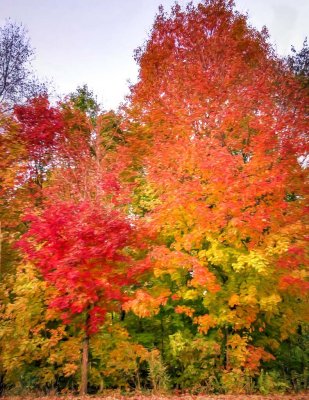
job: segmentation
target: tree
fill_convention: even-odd
[[[218,0],[206,0],[194,7],[191,3],[184,11],[176,4],[169,16],[161,7],[148,42],[136,52],[136,59],[140,66],[139,81],[132,89],[127,115],[128,130],[135,133],[127,138],[144,178],[157,194],[157,205],[145,214],[150,231],[158,237],[151,253],[155,277],[160,279],[163,296],[156,296],[152,303],[146,294],[137,293],[136,299],[127,304],[135,311],[143,311],[144,298],[158,312],[158,299],[163,304],[178,298],[175,310],[191,317],[199,332],[207,335],[215,331],[222,351],[221,362],[226,375],[221,376],[227,386],[236,373],[239,382],[258,373],[261,362],[272,359],[272,346],[268,331],[279,343],[305,319],[303,300],[308,289],[305,277],[305,177],[308,171],[299,164],[299,157],[307,154],[306,131],[306,99],[299,89],[299,84],[276,57],[268,42],[267,31],[259,32],[248,26],[246,17],[234,11],[232,1]]]
[[[3,129],[1,145],[3,150],[0,160],[5,172],[1,178],[1,194],[3,201],[1,216],[5,222],[4,229],[13,231],[12,237],[5,236],[2,263],[9,264],[5,245],[14,243],[29,226],[28,220],[20,221],[25,213],[31,216],[31,228],[20,243],[27,256],[37,268],[38,281],[35,285],[45,287],[47,282],[53,296],[46,295],[46,301],[57,317],[62,317],[67,326],[73,325],[72,342],[80,343],[78,336],[84,336],[81,392],[86,391],[88,346],[89,339],[103,323],[107,312],[120,312],[120,303],[128,297],[121,291],[128,282],[132,283],[135,265],[131,256],[122,252],[123,247],[134,244],[133,226],[120,209],[125,207],[122,196],[127,190],[120,190],[120,184],[117,180],[118,169],[122,170],[121,163],[114,164],[116,143],[122,139],[117,117],[113,112],[91,118],[71,101],[52,106],[46,97],[38,97],[14,108],[14,115],[3,115],[2,122]],[[31,354],[27,353],[24,358],[20,358],[19,370],[21,375],[28,369],[32,370],[29,376],[37,374],[30,362]],[[48,251],[54,252],[58,269],[50,273],[52,259],[46,256]],[[51,247],[45,248],[45,240],[40,234],[42,228],[49,237],[53,229],[56,235],[47,239]],[[8,332],[11,327],[8,315],[3,314],[4,331]],[[70,369],[65,367],[64,376],[70,377],[76,369],[72,363]],[[61,285],[62,274],[72,277],[71,286],[63,280]],[[43,354],[40,363],[48,368],[49,361]],[[32,265],[24,264],[26,273],[31,274]],[[7,307],[12,309],[20,300],[16,298]],[[42,244],[41,252],[37,253],[35,242]],[[29,337],[19,334],[17,340],[24,341]],[[62,251],[65,241],[67,245],[66,256]],[[52,382],[55,376],[49,370],[48,375]],[[49,219],[51,206],[55,220]],[[5,375],[8,383],[11,378],[8,371]],[[8,283],[14,279],[13,275],[7,277]],[[64,223],[57,224],[59,217]],[[27,301],[22,295],[21,302]],[[11,213],[15,219],[11,223]],[[75,278],[71,275],[75,268]],[[39,376],[37,382],[44,381]],[[75,245],[79,246],[78,255]],[[72,259],[68,257],[71,250]],[[3,288],[5,294],[9,289]],[[36,335],[35,342],[40,340]]]
[[[46,92],[46,85],[39,82],[34,75],[31,67],[31,63],[34,53],[34,51],[30,44],[27,31],[23,26],[8,20],[4,26],[0,28],[0,102],[6,109],[11,108],[14,104],[19,103],[25,100]]]
[[[85,83],[83,86],[78,86],[75,92],[71,93],[69,97],[69,100],[73,103],[75,107],[84,112],[94,120],[96,116],[97,116],[100,109],[100,108],[95,97],[93,93],[88,87]]]
[[[287,61],[288,65],[291,70],[295,75],[302,83],[305,88],[308,88],[309,84],[309,50],[308,43],[306,38],[303,43],[302,49],[298,53],[292,45],[292,49],[291,47],[292,54],[287,57]]]
[[[27,255],[28,259],[36,265],[42,274],[44,279],[56,289],[55,296],[49,302],[51,308],[59,311],[63,322],[68,323],[75,319],[75,324],[81,327],[84,332],[82,370],[81,393],[85,394],[87,390],[87,379],[89,336],[98,331],[99,327],[104,321],[106,312],[119,308],[117,304],[127,297],[120,290],[131,281],[130,277],[132,266],[132,259],[122,251],[132,243],[132,227],[118,211],[110,209],[101,205],[88,202],[79,203],[58,201],[50,204],[40,216],[30,215],[26,218],[31,224],[29,231],[24,235],[20,245]]]
[[[142,243],[136,244],[134,224],[124,214],[126,190],[122,190],[117,178],[119,165],[113,164],[113,158],[116,154],[110,142],[114,140],[117,129],[109,115],[98,116],[94,122],[79,109],[72,108],[70,104],[62,104],[57,108],[50,107],[46,99],[40,98],[32,101],[29,105],[17,107],[16,112],[21,124],[21,130],[19,134],[23,137],[31,159],[30,166],[42,165],[42,173],[40,183],[41,203],[31,208],[25,218],[30,227],[18,243],[28,260],[36,266],[47,283],[55,289],[53,298],[49,300],[49,306],[66,324],[70,324],[84,332],[81,381],[80,391],[84,394],[87,390],[87,379],[89,339],[104,322],[107,311],[120,311],[120,304],[129,298],[123,291],[125,286],[136,282],[136,278],[145,268],[131,256]],[[49,183],[45,184],[48,171]],[[108,140],[108,130],[112,136]],[[36,168],[33,173],[36,178]]]

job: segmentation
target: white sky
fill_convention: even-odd
[[[67,94],[75,90],[77,86],[86,83],[95,93],[105,109],[117,108],[128,91],[128,80],[135,83],[138,69],[133,59],[133,50],[143,44],[151,27],[159,5],[162,4],[167,11],[175,0],[0,0],[0,26],[8,17],[17,22],[22,22],[28,29],[32,45],[36,51],[36,58],[33,64],[39,76],[53,81],[57,92],[61,94]],[[259,29],[266,25],[279,54],[284,55],[289,53],[291,45],[301,49],[304,38],[309,35],[309,0],[236,0],[236,8],[242,12],[248,12],[251,24]],[[185,5],[188,1],[178,0],[179,5]]]

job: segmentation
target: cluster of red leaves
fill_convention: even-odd
[[[44,97],[33,98],[27,105],[15,106],[14,113],[21,125],[20,136],[25,142],[29,150],[35,154],[35,149],[39,148],[42,149],[48,149],[52,147],[63,130],[64,128],[64,122],[60,110],[50,106],[48,99]]]
[[[24,218],[31,223],[29,230],[19,242],[19,246],[24,252],[29,260],[35,263],[41,272],[45,280],[57,289],[57,293],[50,303],[50,307],[61,311],[62,318],[66,323],[75,315],[87,311],[88,313],[87,330],[93,334],[104,320],[105,313],[113,308],[113,302],[123,302],[126,298],[121,289],[125,285],[133,282],[128,270],[134,266],[131,258],[122,251],[127,246],[132,245],[133,238],[131,225],[117,210],[105,208],[100,204],[94,204],[90,202],[75,203],[71,201],[58,202],[51,204],[39,215],[29,214]]]

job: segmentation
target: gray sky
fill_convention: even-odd
[[[86,83],[95,93],[105,109],[116,108],[123,99],[128,90],[128,80],[135,83],[138,69],[133,59],[133,50],[144,42],[151,27],[159,5],[162,4],[167,11],[175,0],[0,0],[0,25],[4,23],[5,19],[9,17],[17,22],[22,22],[28,29],[32,44],[36,51],[36,58],[33,64],[39,76],[43,78],[52,79],[58,93],[67,94],[75,90],[77,86]],[[239,11],[248,12],[251,24],[259,29],[266,25],[279,54],[283,55],[289,53],[291,45],[301,48],[305,36],[309,36],[309,0],[236,0],[236,7]],[[179,5],[185,5],[187,1],[179,0]]]

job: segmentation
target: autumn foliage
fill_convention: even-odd
[[[91,389],[101,391],[105,387],[148,388],[160,391],[172,388],[221,393],[269,392],[306,389],[306,342],[308,334],[306,248],[306,212],[308,143],[307,95],[303,85],[269,45],[267,30],[258,31],[248,25],[247,18],[235,11],[232,1],[206,0],[195,6],[189,4],[185,10],[176,4],[168,15],[161,7],[148,40],[134,55],[140,68],[138,81],[120,112],[99,113],[85,90],[52,107],[46,98],[38,98],[16,108],[12,121],[3,117],[3,138],[8,158],[1,158],[1,165],[11,169],[2,179],[4,205],[0,217],[11,222],[5,226],[6,260],[12,265],[2,289],[3,297],[1,338],[5,341],[12,329],[12,321],[18,321],[16,304],[30,301],[32,291],[40,304],[38,329],[31,325],[31,315],[27,315],[30,328],[29,337],[22,336],[24,343],[30,342],[37,352],[36,361],[44,365],[49,377],[44,383],[40,377],[33,386],[64,387],[70,383],[76,389],[81,380],[81,392],[85,393],[88,370]],[[0,344],[4,350],[2,375],[7,384],[24,385],[22,379],[14,381],[6,360],[10,355],[9,347]],[[23,356],[19,365],[20,376],[35,376],[37,365]],[[78,362],[63,345],[70,339],[83,353],[81,376]],[[36,276],[35,286],[44,284],[40,291],[22,288],[20,277],[26,282],[27,269]],[[49,356],[38,351],[33,336],[47,347],[46,338],[54,341]],[[21,340],[17,333],[16,344],[21,347]],[[89,354],[91,368],[86,368]]]
[[[113,311],[113,301],[123,301],[121,287],[130,283],[130,268],[132,261],[128,255],[121,254],[121,250],[132,243],[132,229],[129,223],[116,211],[103,209],[101,205],[90,204],[86,202],[77,204],[73,202],[61,202],[52,204],[41,216],[26,216],[27,220],[31,223],[31,227],[19,243],[20,247],[25,251],[28,260],[36,264],[44,279],[56,288],[55,296],[50,303],[50,307],[61,312],[60,316],[64,322],[69,323],[73,317],[87,311],[87,320],[85,328],[91,333],[97,332],[100,325],[104,322],[104,318],[107,311]]]

